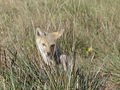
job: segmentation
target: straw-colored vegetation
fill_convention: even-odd
[[[117,89],[120,83],[120,0],[0,0],[0,90],[74,90],[78,87],[81,90],[105,90],[103,89],[109,90],[108,87],[112,88],[111,90]],[[65,54],[73,57],[75,61],[75,67],[78,68],[79,66],[79,71],[70,73],[62,71],[63,70],[58,70],[58,72],[51,73],[51,70],[43,65],[41,62],[41,58],[36,48],[35,41],[34,33],[36,27],[39,27],[43,30],[48,32],[57,31],[61,29],[61,28],[65,29],[64,35],[58,40],[59,45]],[[73,46],[75,49],[73,50]]]

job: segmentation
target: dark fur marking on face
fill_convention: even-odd
[[[51,48],[52,56],[54,59],[56,63],[57,64],[61,64],[61,62],[60,57],[62,53],[58,46],[54,44],[55,45],[51,45]]]
[[[43,46],[47,46],[43,43],[42,44]]]

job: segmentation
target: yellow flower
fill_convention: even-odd
[[[90,46],[87,51],[88,52],[92,52],[93,50],[92,46],[91,48]]]

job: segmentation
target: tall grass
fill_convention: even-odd
[[[0,90],[43,90],[41,89],[49,90],[74,90],[77,88],[80,90],[103,90],[107,87],[109,87],[105,84],[109,81],[112,82],[112,90],[116,88],[115,86],[120,83],[120,27],[120,0],[6,0],[0,0]],[[39,54],[36,48],[34,32],[36,27],[40,27],[43,30],[50,32],[57,31],[64,27],[65,33],[59,41],[58,39],[58,43],[65,54],[74,57],[75,61],[75,67],[80,69],[76,72],[71,72],[73,73],[63,71],[58,69],[53,73],[50,68],[42,64],[42,59]],[[72,49],[74,46],[74,50]]]

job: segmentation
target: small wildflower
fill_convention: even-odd
[[[88,52],[92,52],[93,50],[92,46],[91,48],[90,46],[87,51]]]

